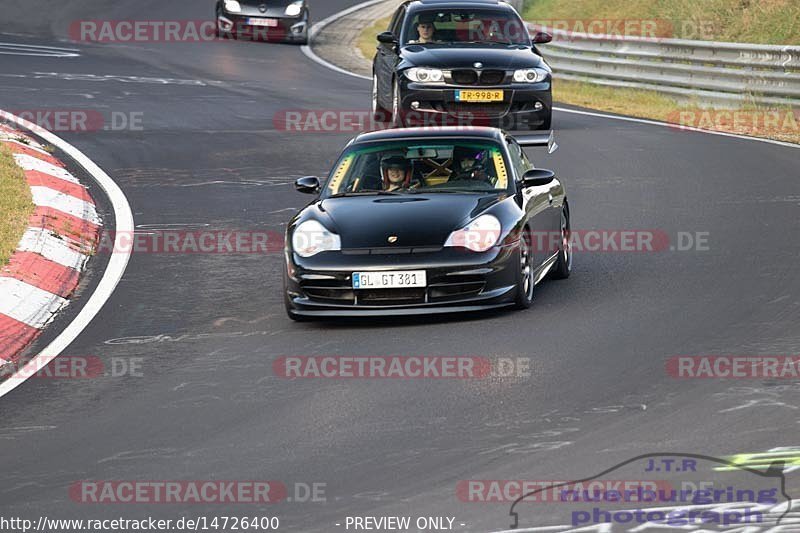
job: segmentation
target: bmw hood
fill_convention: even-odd
[[[410,45],[403,48],[402,52],[403,62],[400,68],[408,68],[416,66],[445,69],[474,68],[476,62],[482,63],[484,69],[518,69],[540,67],[550,69],[540,56],[527,47],[513,47],[497,46],[491,47],[466,45],[462,47]]]
[[[394,196],[374,196],[334,198],[322,200],[317,204],[328,216],[335,227],[331,229],[340,235],[343,248],[385,248],[395,246],[399,248],[418,247],[441,247],[452,232],[502,199],[506,195],[466,194],[410,194]],[[389,236],[398,237],[395,243],[389,243]]]

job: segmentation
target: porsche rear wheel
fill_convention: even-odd
[[[560,230],[561,232],[561,241],[558,259],[556,264],[551,272],[552,279],[565,279],[570,277],[572,266],[573,256],[570,241],[571,237],[569,207],[565,204],[562,210]]]

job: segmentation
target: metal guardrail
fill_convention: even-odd
[[[746,103],[800,107],[800,46],[782,46],[636,37],[585,34],[542,28],[555,36],[553,42],[538,47],[553,68],[557,78],[578,80],[609,86],[649,89],[704,104],[734,106]],[[529,23],[529,29],[533,34],[539,27]]]

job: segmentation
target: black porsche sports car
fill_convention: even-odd
[[[218,0],[216,7],[217,35],[221,37],[242,38],[269,41],[280,41],[304,44],[308,43],[309,25],[309,11],[306,0]]]
[[[500,0],[411,0],[402,4],[394,14],[388,30],[377,37],[379,44],[373,62],[373,87],[372,110],[379,119],[388,119],[394,126],[431,124],[442,125],[493,125],[508,129],[550,129],[552,109],[552,71],[534,45],[552,41],[551,35],[540,31],[531,39],[525,24],[512,6]]]
[[[318,196],[289,222],[285,242],[285,301],[288,315],[295,320],[324,316],[414,314],[470,311],[512,305],[522,309],[531,306],[535,286],[549,273],[556,278],[567,278],[571,271],[572,255],[569,243],[570,212],[564,187],[552,171],[534,168],[521,146],[547,146],[551,152],[556,148],[552,133],[515,138],[498,128],[403,128],[360,134],[348,144],[324,184],[318,177],[300,178],[295,185],[298,191]]]

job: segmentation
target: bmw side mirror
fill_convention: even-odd
[[[308,176],[306,177],[300,178],[295,181],[295,189],[302,193],[311,194],[315,194],[319,192],[320,186],[320,182],[319,178],[312,176]]]
[[[535,34],[532,41],[536,44],[544,44],[549,43],[553,40],[553,36],[549,33],[540,31]]]
[[[378,42],[383,44],[396,45],[398,42],[398,40],[392,32],[387,31],[382,33],[378,34],[377,38]]]
[[[522,182],[524,187],[530,187],[547,185],[551,183],[555,180],[555,174],[553,171],[544,169],[533,169],[527,171],[523,176]]]

